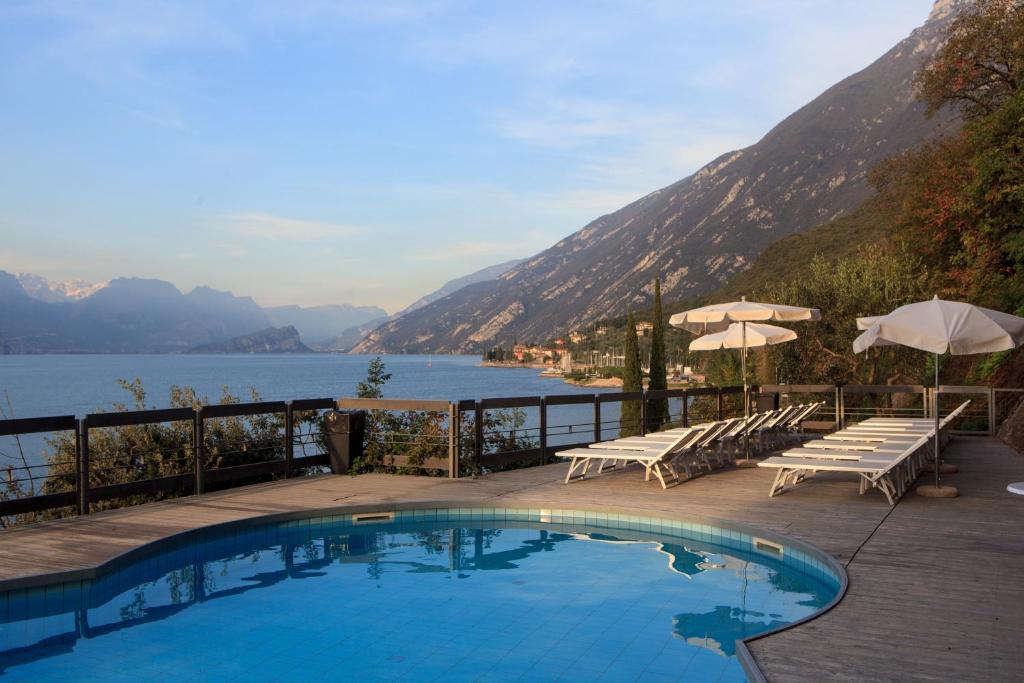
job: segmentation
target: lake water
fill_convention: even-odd
[[[249,400],[249,388],[254,388],[264,400],[354,396],[357,382],[364,380],[372,355],[310,354],[296,355],[260,354],[254,355],[0,355],[0,392],[6,392],[16,417],[87,413],[111,409],[112,403],[128,401],[129,395],[117,385],[117,380],[140,378],[147,391],[147,403],[156,408],[168,407],[171,385],[188,386],[217,403],[223,386],[244,400]],[[382,357],[392,378],[385,388],[385,397],[452,400],[531,395],[591,393],[595,391],[566,384],[559,379],[541,378],[537,369],[479,367],[479,356],[436,356],[398,355]]]
[[[216,404],[224,387],[244,401],[250,401],[250,389],[255,389],[263,400],[354,397],[357,383],[366,377],[367,365],[375,356],[330,354],[188,355],[124,355],[0,355],[0,396],[6,416],[29,417],[110,411],[116,402],[130,403],[131,398],[118,384],[117,379],[140,379],[147,392],[147,408],[169,407],[169,389],[174,385],[191,387]],[[479,356],[436,356],[400,355],[382,357],[392,377],[384,389],[385,398],[403,398],[453,400],[516,396],[592,393],[608,389],[580,388],[555,378],[541,377],[538,369],[481,367]],[[583,425],[592,419],[592,408],[586,404],[549,408],[549,426],[554,427],[571,424]],[[40,462],[44,441],[41,435],[23,438],[22,443],[33,463]],[[13,439],[0,436],[0,466],[17,464]],[[618,404],[603,405],[602,419],[610,437],[618,417]],[[584,425],[572,433],[550,438],[550,445],[579,442]],[[537,409],[526,409],[526,427],[536,427],[539,421]]]

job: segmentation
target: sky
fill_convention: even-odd
[[[722,153],[754,143],[780,120],[842,78],[868,65],[927,18],[931,0],[690,0],[635,2],[506,2],[269,0],[189,2],[1,0],[0,10],[0,269],[97,282],[120,276],[161,277],[184,291],[201,284],[252,296],[262,305],[376,304],[392,312],[453,278],[502,261],[540,252],[599,216],[692,173]]]

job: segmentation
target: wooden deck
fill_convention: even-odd
[[[846,565],[851,585],[842,603],[814,621],[752,643],[751,650],[770,681],[1020,681],[1024,675],[1024,528],[1024,499],[1005,492],[1006,483],[1024,480],[1024,457],[992,438],[956,438],[945,456],[962,470],[946,479],[960,488],[960,499],[929,501],[911,493],[892,509],[878,492],[859,497],[853,478],[825,474],[775,499],[766,498],[772,473],[756,468],[723,470],[663,491],[655,482],[645,483],[639,470],[615,472],[566,486],[561,483],[566,465],[552,465],[464,480],[379,475],[318,477],[249,487],[201,497],[192,497],[0,532],[0,581],[91,567],[144,543],[195,527],[271,513],[381,502],[460,500],[498,505],[541,504],[552,507],[615,506],[721,518],[752,524],[810,542]]]

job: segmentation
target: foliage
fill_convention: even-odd
[[[623,392],[635,392],[643,389],[638,343],[633,316],[631,312],[627,318],[626,338],[624,351],[625,363],[623,370]],[[641,401],[623,401],[621,405],[620,420],[620,436],[629,436],[641,434],[641,418],[642,410]]]
[[[654,282],[654,298],[653,327],[651,341],[649,380],[649,390],[667,390],[665,335],[665,323],[662,308],[660,277]],[[648,402],[647,414],[648,430],[658,430],[670,417],[668,399],[653,399]]]
[[[385,364],[379,356],[369,362],[368,366],[366,379],[357,383],[356,394],[358,398],[369,399],[379,399],[383,397],[383,387],[392,378],[392,374],[386,371]]]
[[[390,471],[422,473],[436,473],[438,470],[422,470],[418,467],[408,468],[394,468],[391,463],[394,456],[407,456],[411,464],[418,465],[431,458],[447,458],[447,414],[428,411],[403,411],[369,410],[366,414],[363,454],[350,464],[350,475],[374,471]],[[369,362],[366,379],[357,383],[356,394],[359,399],[383,399],[385,386],[393,378],[381,358],[377,357]]]
[[[449,426],[447,413],[432,411],[404,411],[370,410],[366,415],[363,455],[350,465],[350,474],[379,471],[404,474],[446,476],[445,470],[418,468],[428,459],[447,459]],[[536,448],[537,440],[529,436],[524,428],[526,417],[522,410],[496,410],[483,412],[484,453]],[[384,397],[385,386],[392,376],[381,359],[377,357],[369,363],[366,379],[357,385],[358,398],[380,399]],[[473,458],[475,430],[472,418],[463,421],[459,436],[461,459],[460,470],[469,473],[478,473],[479,469]],[[394,466],[394,457],[407,457],[410,466]],[[511,464],[498,469],[512,469],[516,464]]]
[[[482,453],[498,453],[533,449],[539,447],[539,439],[531,434],[526,425],[526,412],[521,409],[508,409],[504,410],[483,410],[482,430],[483,436]],[[471,414],[463,421],[460,437],[460,472],[476,475],[488,472],[503,471],[520,468],[529,464],[524,462],[511,462],[496,466],[483,467],[476,462],[474,453],[475,437],[475,426],[474,419]]]
[[[919,353],[897,346],[872,350],[866,355],[853,355],[850,344],[858,334],[855,321],[857,317],[889,311],[901,305],[926,298],[928,276],[919,257],[903,244],[896,242],[866,246],[857,254],[832,262],[823,257],[816,257],[802,271],[801,277],[767,284],[757,295],[765,299],[788,304],[819,307],[822,314],[820,321],[799,324],[797,341],[771,347],[768,353],[769,364],[778,367],[781,381],[793,383],[836,383],[889,384],[908,380],[908,369],[920,369],[922,361]]]
[[[192,420],[89,429],[89,487],[94,488],[194,472],[193,424]],[[284,458],[284,416],[280,414],[263,414],[251,416],[205,419],[204,424],[204,469],[208,470]],[[4,494],[9,498],[55,493],[73,490],[77,487],[76,455],[77,442],[74,434],[66,432],[47,439],[47,476],[41,487],[15,487]],[[322,440],[322,426],[319,414],[313,410],[296,413],[296,433],[302,445]],[[141,380],[129,381],[122,379],[117,382],[129,395],[129,403],[114,403],[114,412],[153,409],[146,403],[147,395]],[[171,408],[197,408],[210,403],[207,398],[198,396],[191,387],[172,386],[169,395]],[[93,502],[90,509],[103,510],[147,502],[175,495],[172,491],[158,494],[142,494]],[[61,516],[69,511],[57,510],[35,515],[21,515],[16,521],[20,523]],[[241,402],[224,387],[219,404],[231,404]],[[260,401],[260,395],[252,389],[251,400]]]
[[[947,105],[957,106],[968,119],[987,116],[999,109],[1005,101],[1024,85],[1024,4],[1019,0],[976,0],[974,4],[960,12],[949,28],[944,46],[935,54],[918,74],[916,85],[930,115]]]

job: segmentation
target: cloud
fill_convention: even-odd
[[[226,218],[230,231],[238,235],[256,237],[275,240],[304,241],[318,241],[353,236],[363,233],[364,229],[354,226],[284,217],[262,212],[244,212],[227,215]]]
[[[410,256],[411,260],[422,261],[444,261],[457,260],[474,256],[497,255],[503,254],[515,256],[523,256],[523,245],[519,243],[495,242],[479,241],[481,242],[464,242],[447,245],[428,252],[421,252]]]
[[[161,113],[136,110],[131,113],[143,121],[158,127],[173,130],[185,130],[186,127],[184,122],[179,116],[169,113]]]

